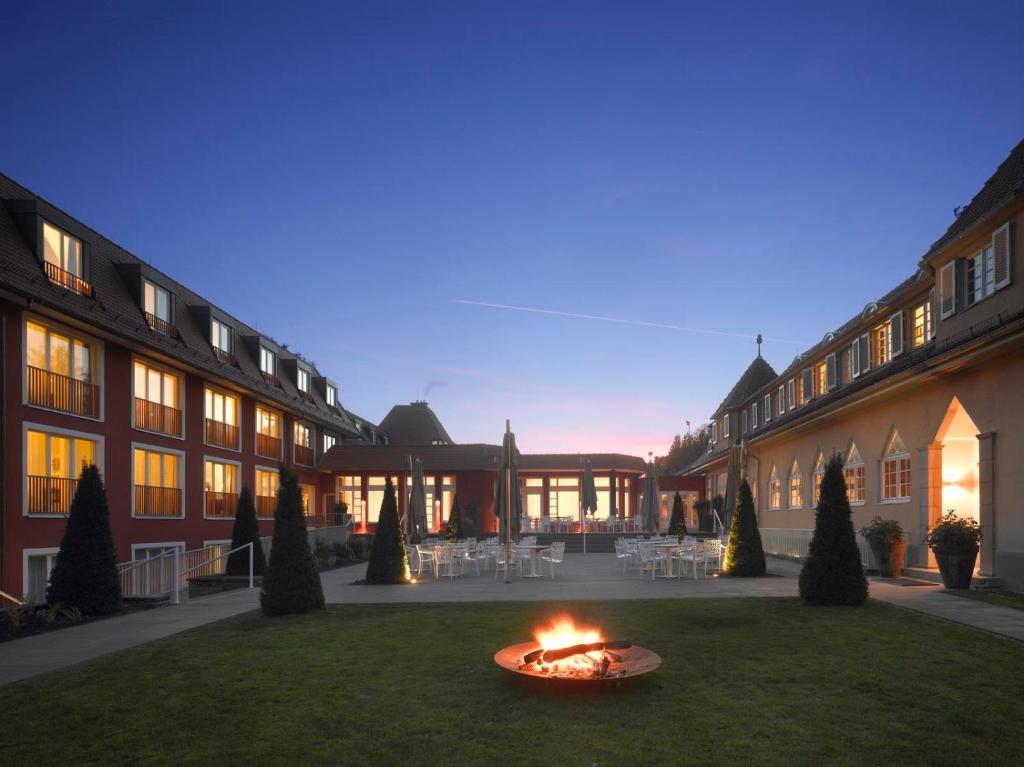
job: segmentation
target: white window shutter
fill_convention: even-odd
[[[860,360],[859,356],[860,346],[859,339],[855,339],[851,345],[850,349],[851,369],[850,373],[852,378],[857,378],[860,373]]]
[[[871,368],[870,338],[869,334],[864,334],[859,338],[860,351],[859,349],[860,371],[862,374],[868,372]]]
[[[835,353],[830,353],[826,359],[826,388],[830,390],[836,387],[836,360]]]
[[[902,353],[903,349],[903,314],[902,311],[892,315],[890,319],[890,332],[889,336],[890,344],[890,356],[894,357]]]
[[[939,290],[940,318],[945,319],[953,315],[956,310],[956,277],[955,270],[956,262],[952,261],[940,268],[939,277]]]
[[[994,289],[997,290],[1009,284],[1011,279],[1011,267],[1010,228],[1009,221],[993,233],[992,240],[994,264]]]

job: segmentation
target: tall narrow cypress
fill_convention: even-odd
[[[680,493],[677,491],[674,496],[673,505],[668,531],[668,535],[679,536],[685,536],[688,532],[685,524],[684,515],[683,502]]]
[[[319,574],[315,566],[308,539],[300,489],[295,475],[282,466],[280,474],[274,532],[269,564],[263,582],[260,599],[263,612],[268,615],[279,615],[299,613],[320,609],[324,606],[324,597]]]
[[[752,577],[764,576],[766,572],[766,562],[751,491],[748,481],[744,479],[740,486],[737,501],[737,507],[730,526],[727,548],[722,570],[731,576]]]
[[[855,536],[840,455],[834,455],[827,463],[821,484],[821,493],[816,512],[815,527],[809,549],[809,554],[799,576],[799,593],[804,602],[816,605],[832,604],[847,605],[860,605],[867,599],[868,589]]]
[[[233,551],[252,542],[252,555],[253,575],[263,576],[266,569],[266,562],[259,533],[256,511],[251,492],[247,487],[243,487],[238,500],[232,534],[231,546],[232,552],[227,559],[226,574],[230,576],[249,576],[249,550]]]
[[[366,580],[367,584],[385,584],[408,583],[410,579],[410,571],[404,537],[398,516],[396,492],[389,476],[388,478],[371,549],[370,559],[367,567]]]
[[[120,581],[117,570],[116,551],[110,527],[108,503],[101,474],[95,465],[88,465],[82,469],[54,569],[51,574],[46,599],[51,604],[60,604],[68,608],[77,608],[85,615],[110,614],[120,609],[121,601]]]
[[[446,528],[445,537],[447,541],[453,542],[464,539],[463,521],[460,507],[457,496],[455,495]]]

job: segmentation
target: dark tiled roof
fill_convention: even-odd
[[[990,214],[1024,192],[1024,140],[1021,140],[965,208],[960,213],[944,234],[931,247],[924,257],[927,260],[941,252],[950,242],[965,234],[976,224],[981,222]]]
[[[453,441],[436,415],[426,402],[414,402],[408,405],[395,405],[380,423],[380,430],[387,434],[391,445],[431,445],[438,441],[453,445]]]
[[[327,406],[322,388],[313,384],[310,398],[302,397],[290,376],[279,373],[279,385],[267,383],[259,369],[258,349],[255,356],[243,339],[263,335],[67,214],[0,173],[0,282],[4,287],[41,305],[73,317],[95,328],[178,361],[220,379],[239,385],[260,398],[277,403],[311,420],[350,436],[358,433],[351,417],[342,409]],[[88,278],[95,291],[95,298],[85,297],[55,285],[48,280],[38,259],[19,229],[11,211],[24,201],[35,203],[40,213],[69,220],[84,233],[88,246]],[[149,326],[125,276],[130,270],[144,269],[174,294],[176,339],[154,331]],[[210,309],[234,328],[235,364],[221,362],[214,354],[207,329],[201,326],[197,315]],[[298,356],[274,343],[278,350],[282,370],[297,363]],[[316,379],[321,377],[315,366],[303,361]]]
[[[749,396],[759,389],[765,384],[775,379],[777,374],[770,364],[759,355],[751,363],[727,395],[711,418],[716,417],[726,410],[738,407],[743,404]]]

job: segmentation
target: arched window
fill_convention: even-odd
[[[887,444],[882,463],[882,501],[904,501],[910,499],[911,489],[911,456],[895,428]]]
[[[823,453],[819,450],[815,463],[813,474],[813,497],[815,507],[820,502],[821,486],[825,470],[825,459]]]
[[[781,506],[781,482],[775,467],[773,465],[769,480],[769,510],[779,510]]]
[[[802,475],[797,460],[794,459],[788,479],[789,483],[789,509],[799,509],[803,507],[803,492]]]
[[[863,461],[855,443],[851,443],[844,465],[844,476],[848,499],[851,505],[862,505],[865,500],[865,469]]]

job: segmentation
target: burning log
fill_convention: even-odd
[[[629,649],[632,645],[631,640],[617,640],[613,641],[604,641],[573,645],[568,647],[545,650],[541,648],[527,653],[523,658],[523,665],[528,665],[539,660],[544,663],[550,663],[579,654],[585,654],[589,652],[607,651],[617,649]],[[621,657],[613,653],[609,653],[615,661],[621,661]]]

